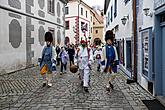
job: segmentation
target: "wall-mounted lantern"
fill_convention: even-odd
[[[128,19],[129,21],[129,15],[125,16],[121,19],[123,25],[125,25],[127,21]]]
[[[149,8],[144,8],[143,10],[145,15],[148,16],[152,17],[153,13],[148,11],[151,9]]]

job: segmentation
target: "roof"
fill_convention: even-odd
[[[100,16],[96,11],[92,10],[92,11],[94,15],[94,16],[99,23],[102,24],[104,21],[103,16]]]

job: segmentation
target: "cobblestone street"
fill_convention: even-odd
[[[53,86],[50,88],[42,87],[42,80],[37,67],[32,68],[20,71],[15,73],[0,77],[0,109],[5,110],[18,110],[16,109],[23,110],[147,110],[146,106],[145,106],[141,100],[150,100],[154,98],[135,83],[133,84],[126,84],[126,77],[119,73],[116,78],[113,82],[115,89],[108,93],[105,89],[105,74],[97,73],[94,65],[91,74],[91,86],[89,89],[89,93],[85,93],[80,85],[78,74],[71,74],[68,69],[68,73],[62,75],[56,74],[53,77]]]

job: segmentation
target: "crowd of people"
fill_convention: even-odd
[[[85,92],[89,92],[88,87],[89,89],[90,81],[90,74],[92,63],[97,62],[97,71],[101,73],[106,73],[107,77],[107,81],[106,90],[110,92],[110,88],[113,89],[113,86],[111,82],[112,82],[115,77],[114,77],[116,72],[117,74],[118,57],[116,49],[116,48],[117,47],[113,46],[114,35],[112,31],[106,33],[105,38],[106,44],[102,47],[99,43],[96,47],[92,46],[89,46],[87,41],[85,40],[81,40],[79,46],[72,44],[68,44],[70,45],[60,47],[58,44],[55,48],[52,44],[53,38],[51,33],[46,31],[45,36],[45,40],[46,44],[43,49],[42,51],[41,58],[38,60],[40,68],[40,72],[43,78],[43,87],[47,86],[50,87],[52,86],[51,79],[52,81],[52,74],[53,72],[60,73],[60,75],[68,73],[67,72],[67,67],[72,67],[72,65],[76,65],[79,71],[78,71],[80,78],[80,84],[84,89]],[[56,69],[57,66],[60,66],[60,72],[57,72]],[[67,66],[67,65],[69,61],[69,66]]]

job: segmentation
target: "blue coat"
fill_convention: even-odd
[[[106,67],[106,69],[109,67],[111,67],[113,72],[116,73],[117,73],[117,65],[119,64],[118,57],[116,49],[117,48],[113,46],[109,46],[107,45],[103,47],[102,52],[101,60],[101,64]]]
[[[54,46],[47,47],[46,45],[42,51],[42,57],[40,63],[40,70],[45,64],[47,66],[48,70],[48,71],[52,71],[52,64],[54,63],[55,65],[56,60],[55,62],[56,57],[55,50],[53,47]]]

